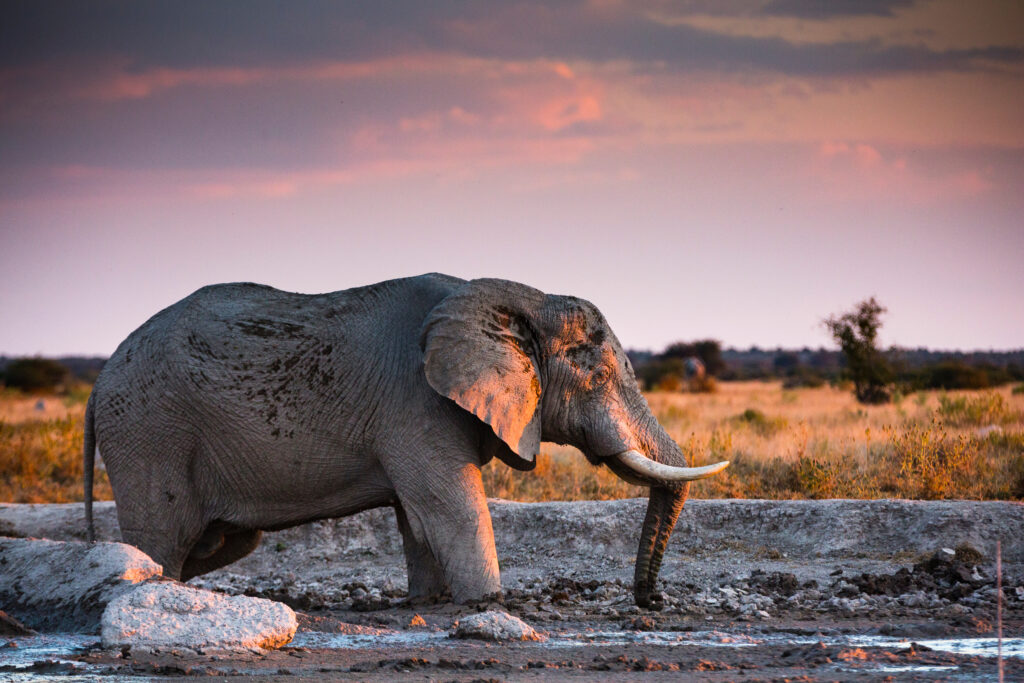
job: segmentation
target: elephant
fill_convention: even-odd
[[[500,575],[480,468],[495,457],[516,470],[532,470],[542,441],[574,445],[593,466],[606,466],[624,480],[651,488],[635,567],[634,594],[638,606],[655,607],[654,589],[664,551],[692,481],[715,474],[729,464],[687,468],[685,456],[657,421],[639,389],[630,362],[599,309],[584,299],[546,294],[527,285],[496,279],[465,280],[434,273],[324,294],[296,294],[249,282],[206,286],[153,316],[123,341],[102,370],[87,403],[84,440],[85,502],[88,537],[92,540],[92,487],[95,456],[102,456],[114,495],[122,537],[163,565],[165,576],[185,581],[238,560],[257,548],[262,533],[392,505],[402,538],[411,600],[449,599],[463,603],[501,598]]]

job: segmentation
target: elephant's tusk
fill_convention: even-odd
[[[724,461],[711,465],[700,467],[679,467],[667,465],[653,460],[635,450],[629,450],[612,457],[628,469],[644,478],[664,482],[684,482],[706,478],[718,473],[730,465],[730,461]]]

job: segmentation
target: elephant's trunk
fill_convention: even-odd
[[[643,526],[636,562],[634,580],[634,595],[636,603],[639,607],[660,609],[660,605],[652,600],[663,556],[673,529],[686,500],[689,484],[671,490],[659,487],[651,488],[648,507]]]
[[[603,461],[621,478],[632,483],[650,487],[649,502],[637,554],[634,582],[634,595],[637,606],[661,608],[652,601],[663,556],[675,525],[687,497],[690,481],[710,476],[724,469],[730,463],[724,462],[704,467],[687,467],[684,454],[649,411],[639,422],[635,433],[641,446],[649,455],[631,448]]]

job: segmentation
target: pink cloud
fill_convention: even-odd
[[[952,198],[973,197],[988,193],[993,187],[993,182],[980,169],[967,169],[941,173],[909,164],[905,157],[886,158],[876,147],[863,143],[850,143],[839,141],[828,141],[819,144],[817,157],[809,169],[818,184],[824,188],[829,196],[840,199],[894,199],[916,203],[928,203]]]

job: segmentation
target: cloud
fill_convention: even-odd
[[[915,4],[916,0],[771,0],[761,8],[758,12],[769,15],[795,17],[809,19],[828,19],[837,17],[866,16],[891,17],[895,14],[894,10],[907,8]]]
[[[816,185],[822,188],[830,198],[845,201],[854,200],[858,201],[875,199],[896,200],[902,203],[932,203],[985,196],[996,189],[992,168],[965,167],[959,162],[945,168],[929,168],[898,154],[885,155],[874,146],[862,142],[826,141],[819,146],[817,159],[812,162],[810,170]]]
[[[124,59],[132,73],[229,68],[283,68],[317,62],[364,62],[406,55],[442,54],[483,59],[613,62],[660,63],[669,69],[762,70],[809,76],[851,75],[948,70],[976,70],[1024,63],[1024,53],[1019,42],[937,50],[909,40],[897,45],[880,45],[877,40],[835,40],[825,44],[802,44],[770,36],[731,35],[686,24],[658,20],[661,3],[521,2],[343,3],[311,2],[298,5],[271,1],[166,4],[129,2],[85,3],[41,1],[3,4],[0,10],[0,64],[10,68],[48,63],[62,65],[106,59]],[[901,4],[895,0],[861,3],[779,1],[766,7],[767,13],[809,14],[815,6],[828,16],[855,13],[881,16]]]

